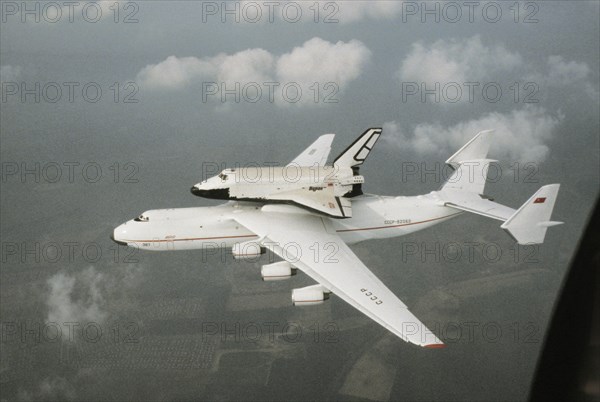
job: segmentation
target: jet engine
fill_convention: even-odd
[[[285,261],[278,262],[262,266],[261,271],[261,276],[264,281],[269,281],[282,280],[289,279],[291,276],[296,274],[296,269],[289,262]]]
[[[319,284],[297,289],[293,289],[291,298],[294,305],[297,306],[305,306],[312,305],[321,304],[329,298],[329,294],[330,292],[321,285]]]
[[[251,240],[246,242],[234,244],[232,248],[232,254],[235,259],[239,259],[243,260],[248,259],[253,259],[258,257],[266,252],[266,248],[261,246],[260,244],[256,242]]]

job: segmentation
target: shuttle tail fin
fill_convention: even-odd
[[[367,130],[338,156],[334,161],[334,165],[341,168],[350,167],[356,167],[361,165],[366,159],[382,132],[382,128],[371,128]]]

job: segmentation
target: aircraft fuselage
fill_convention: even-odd
[[[119,243],[150,250],[161,251],[172,250],[209,249],[231,247],[235,244],[258,238],[255,234],[234,220],[232,215],[241,209],[261,209],[265,203],[232,201],[216,206],[153,210],[145,212],[139,217],[122,224],[114,230],[113,239]],[[364,195],[353,198],[354,217],[338,219],[323,216],[323,220],[328,222],[333,230],[347,243],[351,244],[366,240],[387,238],[400,236],[424,229],[463,213],[441,205],[436,191],[426,195],[403,197]],[[280,208],[296,208],[284,205]]]

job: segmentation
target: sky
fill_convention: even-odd
[[[544,2],[274,1],[205,2],[183,1],[17,2],[1,0],[0,79],[1,240],[0,309],[2,358],[0,364],[0,400],[121,400],[134,398],[204,400],[525,400],[553,303],[599,189],[600,7],[598,1]],[[485,193],[515,209],[544,184],[562,184],[553,217],[566,224],[549,230],[545,243],[537,248],[517,247],[493,220],[467,215],[403,238],[359,243],[352,250],[420,317],[452,345],[433,354],[399,340],[336,298],[308,310],[290,306],[291,289],[312,284],[301,274],[285,282],[262,283],[259,271],[264,262],[234,262],[229,254],[207,255],[198,252],[156,253],[126,250],[109,241],[112,228],[148,209],[217,205],[217,201],[195,198],[188,189],[217,168],[290,161],[321,134],[336,133],[330,161],[368,127],[383,127],[383,136],[362,169],[366,192],[387,195],[419,195],[438,189],[444,180],[445,160],[480,130],[495,129],[490,157],[498,161]]]

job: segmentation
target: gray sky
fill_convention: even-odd
[[[0,129],[2,253],[0,308],[2,331],[1,399],[291,399],[524,400],[553,300],[599,188],[599,2],[482,2],[472,8],[461,2],[449,3],[395,2],[277,2],[271,7],[264,2],[121,1],[80,4],[71,8],[63,3],[28,2],[29,14],[22,9],[22,2],[1,1],[0,76],[2,90]],[[258,269],[264,262],[238,263],[192,252],[129,255],[108,240],[112,228],[147,209],[216,204],[190,195],[189,188],[201,178],[204,164],[287,163],[321,133],[337,133],[331,156],[335,156],[360,133],[372,126],[384,126],[383,138],[362,170],[368,193],[414,195],[438,189],[441,178],[424,170],[441,172],[443,161],[480,130],[496,129],[490,157],[498,159],[503,174],[485,190],[499,202],[516,208],[543,184],[562,183],[553,218],[566,224],[550,230],[544,245],[535,250],[519,250],[495,223],[479,217],[466,216],[405,238],[359,244],[352,249],[417,315],[448,330],[448,323],[459,323],[463,331],[458,343],[435,355],[398,341],[337,298],[313,309],[294,309],[288,301],[291,289],[312,283],[301,274],[286,283],[262,283]],[[301,343],[261,336],[259,343],[207,338],[208,324],[265,323],[299,323],[306,329]],[[505,257],[494,263],[479,252],[472,261],[463,255],[457,263],[405,254],[407,244],[432,247],[450,242],[498,245]],[[65,322],[96,323],[103,330],[100,343],[84,339],[66,340]],[[497,323],[504,331],[497,342],[479,334],[473,342],[466,339],[464,322]],[[22,324],[44,329],[58,321],[62,337],[57,341],[22,339]],[[334,322],[335,344],[314,341],[311,330],[326,335],[325,324]],[[136,343],[122,342],[132,327]],[[533,333],[533,342],[526,342],[523,333]],[[66,243],[77,249],[71,259]]]

